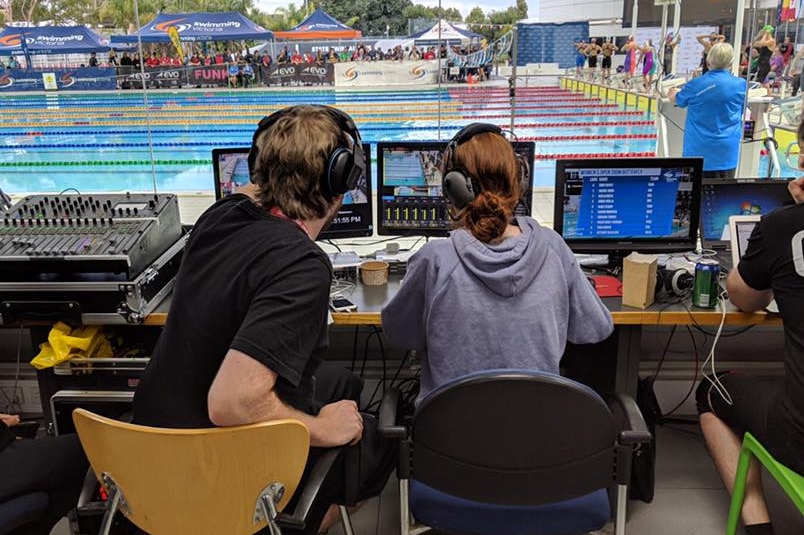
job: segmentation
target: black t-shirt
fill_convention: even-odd
[[[752,234],[745,254],[738,265],[739,273],[747,285],[756,290],[772,289],[783,321],[785,341],[785,386],[780,403],[780,422],[771,422],[776,428],[790,430],[799,444],[804,445],[804,320],[804,242],[804,203],[777,210],[763,217]]]
[[[4,422],[0,421],[0,452],[16,440],[16,436],[7,426]]]
[[[207,393],[229,348],[246,353],[279,375],[275,391],[286,404],[306,412],[312,412],[313,376],[328,346],[327,321],[332,268],[328,258],[306,234],[293,222],[270,215],[244,195],[233,195],[217,202],[204,213],[191,232],[178,275],[167,322],[134,397],[134,421],[139,424],[175,428],[213,427],[208,415]]]

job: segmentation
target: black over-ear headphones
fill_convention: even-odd
[[[661,268],[657,270],[656,289],[657,294],[665,292],[665,293],[681,297],[686,296],[692,289],[694,285],[694,276],[690,274],[687,270],[682,269],[672,270]]]
[[[320,179],[321,190],[326,196],[333,197],[344,194],[356,188],[360,178],[365,175],[366,166],[364,153],[361,138],[358,130],[352,119],[345,113],[335,108],[317,105],[308,105],[325,111],[337,124],[340,130],[352,138],[353,143],[351,148],[342,141],[329,156],[326,164],[324,173]],[[248,158],[249,171],[253,181],[257,158],[259,152],[256,142],[261,134],[272,127],[278,120],[295,108],[289,107],[277,111],[261,120],[253,136]]]
[[[502,136],[502,129],[498,126],[486,123],[471,123],[457,132],[447,145],[444,156],[444,168],[442,182],[442,189],[444,197],[459,211],[470,203],[482,191],[480,185],[476,178],[469,174],[465,168],[458,166],[456,153],[458,146],[468,141],[475,136],[484,133],[494,133]],[[529,184],[530,169],[529,164],[526,160],[515,153],[519,169],[520,195],[524,197]]]

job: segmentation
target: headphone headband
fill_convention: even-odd
[[[346,145],[339,138],[339,144],[328,157],[324,174],[320,179],[320,185],[325,194],[331,197],[338,196],[356,188],[360,177],[365,175],[366,163],[360,133],[350,116],[338,109],[332,107],[320,105],[305,105],[303,106],[322,110],[336,123],[341,131],[351,137],[353,143],[351,147]],[[248,156],[249,173],[253,180],[258,154],[257,142],[262,133],[269,129],[284,116],[301,106],[292,106],[277,111],[261,119],[252,138],[252,143]]]
[[[447,144],[444,161],[445,166],[442,181],[442,192],[448,201],[460,211],[467,205],[481,192],[480,182],[463,168],[457,165],[457,147],[482,133],[492,133],[502,136],[502,129],[498,126],[486,123],[472,123],[459,130]]]

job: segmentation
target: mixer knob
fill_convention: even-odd
[[[44,224],[45,226],[49,226],[49,221],[46,217],[44,220]]]
[[[149,200],[148,205],[150,209],[154,209],[156,205],[154,200]]]
[[[60,223],[63,227],[65,224],[65,219],[63,218],[60,219]]]
[[[92,217],[94,218],[92,218],[92,223],[93,225],[97,225],[97,218]]]
[[[138,208],[135,207],[133,210],[134,214],[137,215],[138,215]]]
[[[17,226],[17,219],[12,219],[12,226]]]
[[[127,216],[128,215],[131,215],[131,210],[130,208],[126,208],[125,212]]]

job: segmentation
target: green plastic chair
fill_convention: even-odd
[[[735,535],[740,517],[745,494],[745,490],[751,458],[755,456],[779,484],[804,516],[804,476],[800,475],[777,461],[759,442],[752,434],[746,433],[742,444],[741,453],[737,469],[727,525],[727,535]]]

